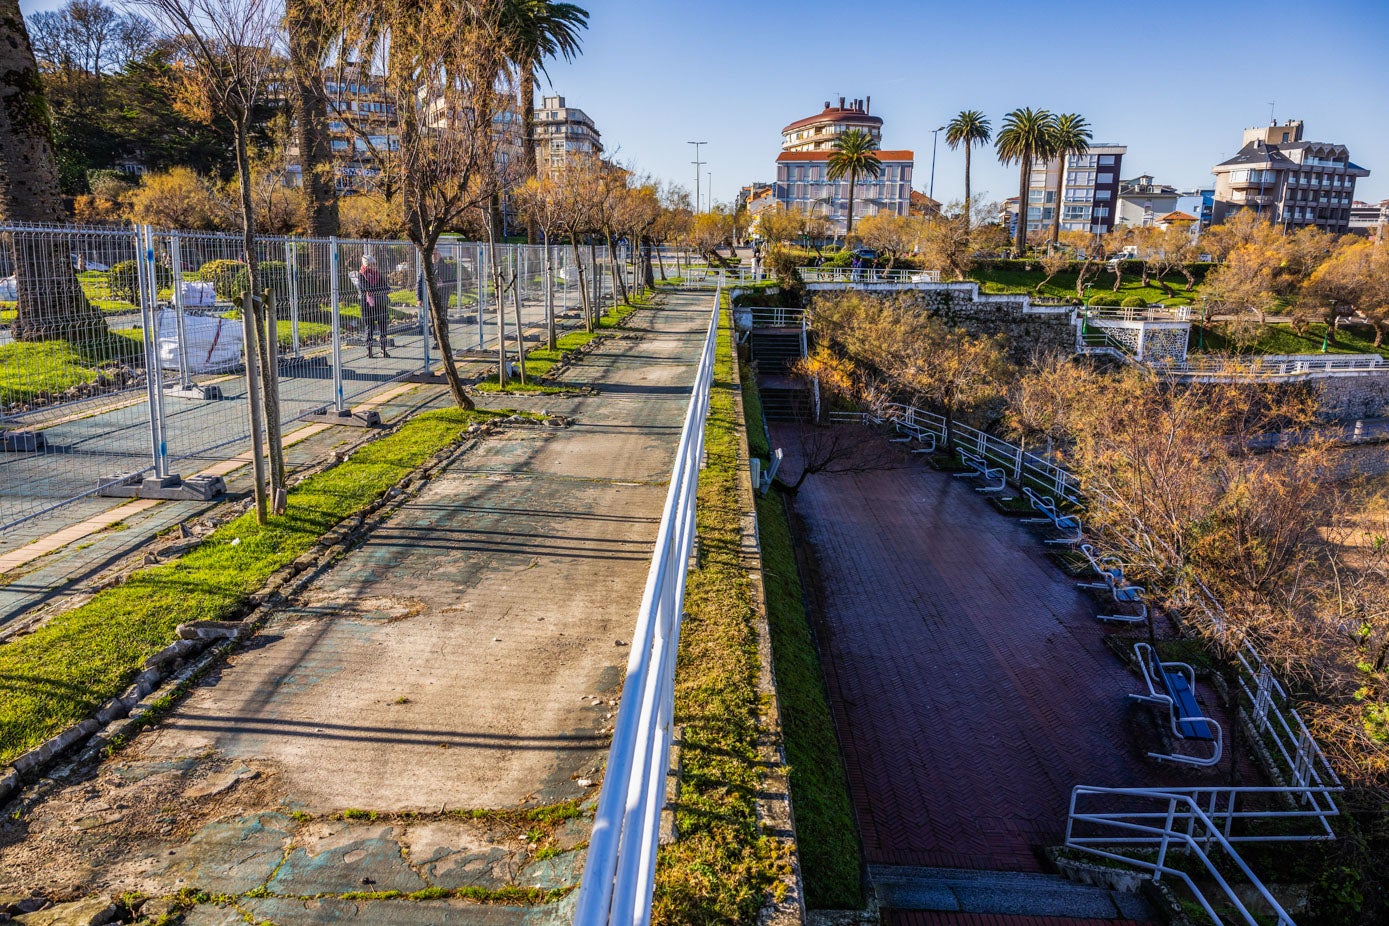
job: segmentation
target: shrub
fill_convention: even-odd
[[[234,282],[240,272],[244,270],[245,266],[241,261],[227,259],[218,259],[205,262],[198,272],[199,279],[204,282],[212,282],[218,297],[225,300],[231,300],[234,296]]]
[[[114,264],[107,272],[107,286],[112,297],[134,303],[139,302],[139,277],[137,260],[126,260]],[[155,262],[157,289],[167,289],[173,286],[173,274],[168,266]]]
[[[1122,298],[1117,293],[1109,292],[1101,292],[1091,296],[1088,301],[1088,305],[1092,306],[1119,307],[1122,303]]]
[[[258,266],[260,291],[269,290],[273,291],[277,308],[283,309],[289,304],[289,278],[287,264],[282,261],[261,261]],[[239,265],[240,268],[231,282],[231,292],[227,298],[234,298],[239,294],[247,290],[250,286],[249,270],[243,265]]]
[[[1145,308],[1147,305],[1147,301],[1144,297],[1137,295],[1133,295],[1122,299],[1121,306],[1125,308]]]

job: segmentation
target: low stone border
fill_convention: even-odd
[[[123,694],[107,702],[93,716],[78,723],[17,758],[11,766],[0,770],[0,804],[10,799],[25,782],[44,774],[78,743],[88,744],[64,769],[29,795],[33,801],[41,798],[73,769],[95,760],[106,748],[119,744],[149,723],[148,715],[160,702],[183,695],[192,682],[264,625],[275,611],[301,592],[383,520],[401,506],[438,471],[476,447],[482,437],[518,423],[550,428],[567,426],[571,420],[560,416],[541,424],[514,414],[508,418],[470,425],[464,435],[471,437],[439,452],[368,505],[324,534],[315,546],[270,576],[260,590],[247,598],[254,607],[240,621],[201,621],[178,626],[179,639],[146,660],[146,668]],[[350,453],[340,452],[322,470],[345,461]],[[110,584],[123,582],[133,568]],[[221,642],[194,658],[215,640]]]

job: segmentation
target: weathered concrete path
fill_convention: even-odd
[[[165,721],[78,783],[60,790],[0,831],[0,883],[20,889],[137,890],[161,896],[189,887],[236,896],[243,913],[278,923],[506,921],[563,916],[568,904],[508,908],[406,903],[389,913],[364,901],[306,900],[317,895],[471,887],[494,892],[520,886],[562,890],[576,883],[589,820],[568,810],[533,820],[475,810],[530,808],[592,798],[680,427],[712,297],[672,295],[661,308],[634,317],[635,332],[591,354],[568,378],[596,385],[599,395],[580,399],[539,398],[531,404],[578,419],[571,430],[523,429],[483,442],[432,481],[186,700]],[[214,923],[232,910],[203,907],[190,922]]]

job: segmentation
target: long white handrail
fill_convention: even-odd
[[[684,423],[637,622],[579,894],[575,922],[579,926],[644,926],[649,923],[661,810],[663,805],[673,718],[674,673],[687,566],[694,542],[696,498],[713,374],[722,290],[717,292]]]

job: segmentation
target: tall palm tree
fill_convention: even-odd
[[[947,142],[952,151],[963,144],[965,153],[964,210],[966,230],[970,227],[972,200],[971,189],[971,150],[973,146],[987,144],[991,139],[991,123],[980,111],[969,110],[958,113],[947,125]]]
[[[1025,253],[1027,240],[1027,216],[1031,178],[1034,162],[1038,160],[1048,160],[1052,154],[1053,127],[1056,118],[1046,109],[1034,110],[1030,107],[1013,110],[1004,117],[1003,126],[994,139],[997,156],[1002,164],[1020,163],[1018,218],[1015,236],[1015,247],[1020,257]]]
[[[861,129],[850,129],[837,137],[832,146],[832,152],[828,159],[826,176],[829,181],[836,182],[847,178],[849,183],[846,229],[846,244],[853,227],[853,210],[856,182],[861,177],[879,177],[883,165],[875,154],[876,144],[869,133]]]
[[[317,0],[285,0],[285,15],[296,138],[300,154],[305,230],[312,237],[330,237],[339,234],[340,221],[336,191],[331,174],[333,155],[328,126],[329,103],[323,77],[323,68],[327,54],[328,39],[323,4]],[[318,254],[320,249],[310,249],[310,255]]]
[[[556,58],[571,61],[581,52],[580,31],[587,28],[589,13],[576,4],[549,0],[503,0],[501,29],[509,45],[508,56],[518,71],[520,103],[524,149],[522,155],[526,179],[536,175],[534,97],[537,74],[547,74],[545,60]]]
[[[1055,118],[1052,129],[1052,156],[1057,159],[1057,175],[1055,193],[1055,207],[1050,236],[1050,244],[1053,249],[1058,242],[1062,209],[1062,188],[1068,158],[1073,155],[1083,155],[1088,151],[1092,135],[1087,119],[1078,114],[1061,114]]]
[[[67,221],[60,193],[49,108],[24,19],[17,0],[0,0],[0,140],[0,223],[55,223]],[[56,236],[34,236],[31,246],[13,248],[19,310],[10,334],[16,341],[58,338],[91,342],[106,337],[108,329],[99,312],[89,303],[73,271],[67,243]]]

